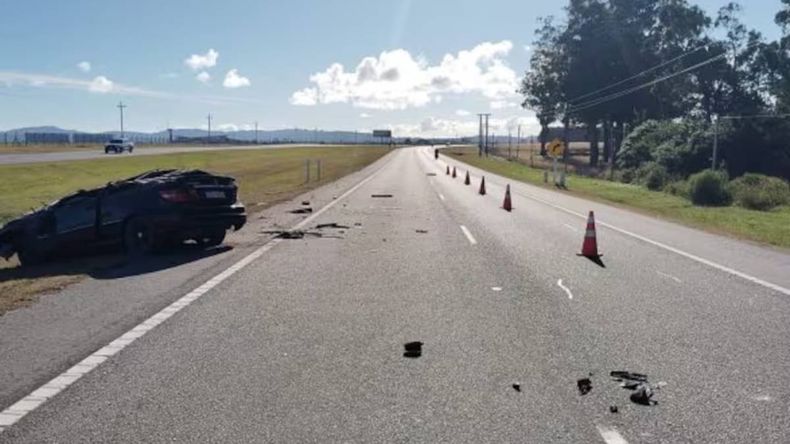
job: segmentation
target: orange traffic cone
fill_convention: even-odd
[[[454,166],[452,170],[452,178],[456,178],[457,176],[456,171],[456,167]]]
[[[479,193],[481,195],[486,195],[485,179],[486,178],[482,177],[480,186]]]
[[[449,165],[447,165],[446,170],[446,175],[450,175],[450,169]]]
[[[511,199],[510,188],[509,183],[506,187],[506,191],[504,200],[503,205],[503,209],[509,212],[512,211],[512,204]]]
[[[470,185],[471,183],[469,172],[467,170],[466,177],[464,183],[466,185]]]
[[[582,248],[582,252],[577,255],[592,258],[597,258],[601,256],[598,252],[597,246],[596,227],[595,229],[594,215],[593,211],[590,211],[588,218],[585,236]]]

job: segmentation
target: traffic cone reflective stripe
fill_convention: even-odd
[[[467,171],[465,180],[464,184],[466,185],[470,185],[471,183],[469,172]]]
[[[595,258],[602,256],[598,253],[597,244],[597,239],[593,211],[590,211],[588,217],[586,230],[581,255],[586,257]]]
[[[453,167],[452,172],[452,178],[456,178],[457,176],[456,171],[456,167]]]
[[[509,212],[512,211],[512,204],[511,199],[510,188],[509,183],[506,187],[506,191],[504,200],[503,205],[503,209],[504,209]]]
[[[486,178],[482,177],[480,186],[479,193],[481,195],[486,195],[485,179]]]

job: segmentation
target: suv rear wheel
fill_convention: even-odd
[[[132,218],[124,225],[124,247],[128,255],[133,256],[139,256],[153,253],[158,249],[159,245],[154,232],[152,225],[141,218]]]
[[[199,238],[197,240],[201,245],[209,247],[215,246],[219,245],[223,243],[226,235],[226,230],[222,229],[217,229],[205,233]]]

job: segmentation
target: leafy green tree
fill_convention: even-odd
[[[539,138],[541,146],[540,151],[541,156],[546,156],[547,137],[549,130],[549,125],[557,120],[563,100],[561,88],[562,78],[565,73],[561,54],[557,52],[556,41],[560,30],[553,23],[552,16],[542,20],[542,26],[536,33],[538,37],[531,58],[531,67],[522,80],[519,92],[525,97],[521,107],[534,110],[541,126],[541,132]]]

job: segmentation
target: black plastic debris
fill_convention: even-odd
[[[411,342],[404,344],[404,350],[403,357],[415,359],[421,357],[422,351],[423,342],[415,341],[416,342]]]
[[[326,237],[322,233],[316,232],[310,232],[302,230],[268,230],[262,232],[265,234],[273,234],[276,238],[285,239],[302,239],[307,236],[320,237]]]
[[[610,412],[613,413],[618,413],[618,407],[615,405],[611,405],[609,408]]]
[[[581,396],[583,396],[589,393],[592,389],[592,383],[590,379],[591,378],[584,378],[577,380],[577,387]]]
[[[349,229],[350,227],[351,226],[342,225],[332,222],[334,223],[329,223],[319,224],[314,228],[319,229],[330,228],[339,229]]]
[[[394,196],[391,194],[372,194],[371,197],[374,198],[391,198]]]
[[[295,214],[303,214],[312,213],[313,211],[311,207],[305,207],[307,208],[302,208],[291,210],[290,213]]]
[[[620,386],[625,389],[633,391],[630,396],[630,400],[636,404],[648,406],[656,405],[658,401],[654,400],[655,389],[661,387],[667,383],[661,382],[655,387],[648,382],[648,376],[644,374],[625,371],[613,371],[609,373],[613,380],[620,382]]]
[[[415,229],[416,233],[423,234],[427,234],[428,232],[428,230],[421,229],[417,229],[416,231]]]
[[[520,392],[521,392],[521,385],[518,383],[514,383],[513,385],[512,383],[512,387],[515,391]]]
[[[303,201],[300,203],[304,206],[309,206],[310,204],[310,202],[308,201]]]
[[[642,382],[647,382],[647,375],[639,373],[632,372],[626,371],[611,371],[610,374],[611,377],[620,380],[626,380]]]
[[[637,404],[650,406],[658,403],[652,399],[654,392],[650,384],[645,382],[646,383],[641,383],[635,388],[633,393],[629,396],[631,401]]]
[[[362,223],[358,222],[354,223],[354,226],[362,226]]]

